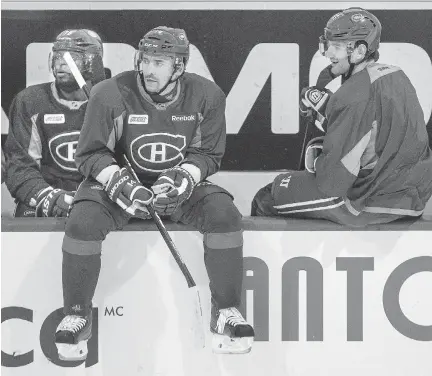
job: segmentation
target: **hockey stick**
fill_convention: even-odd
[[[323,89],[331,82],[336,78],[331,71],[331,64],[322,69],[319,75],[315,86],[321,89]],[[305,132],[302,145],[301,150],[300,158],[298,166],[298,170],[301,170],[302,165],[305,151],[305,147],[309,132],[309,127],[314,124],[315,120],[313,116],[306,118],[306,123]]]
[[[79,86],[84,92],[87,98],[88,99],[90,95],[90,90],[88,87],[77,66],[69,52],[65,52],[63,56],[72,74],[77,82]]]
[[[306,121],[305,133],[304,135],[303,142],[301,147],[301,151],[300,158],[297,170],[300,171],[301,169],[304,155],[306,142],[309,133],[309,129],[310,125],[315,121],[312,119],[307,118]]]
[[[150,204],[146,207],[155,222],[158,229],[170,251],[182,273],[185,278],[192,297],[194,302],[194,309],[198,327],[195,331],[196,339],[200,347],[205,347],[205,339],[203,331],[203,321],[201,301],[199,291],[191,274],[181,256],[176,246],[159,216]],[[139,182],[138,176],[137,176],[126,155],[123,155],[124,159],[129,170],[135,179]]]
[[[195,331],[196,339],[200,347],[205,347],[205,339],[203,329],[203,322],[202,309],[199,291],[193,278],[176,247],[159,216],[155,211],[153,207],[149,205],[147,208],[165,242],[178,265],[184,276],[194,301],[197,326]],[[69,52],[64,52],[64,58],[80,88],[81,88],[89,99],[90,91],[84,79]],[[137,181],[140,181],[125,154],[124,159],[127,165],[128,169]]]

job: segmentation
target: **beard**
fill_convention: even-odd
[[[350,63],[340,62],[339,63],[331,67],[331,72],[335,77],[346,74],[349,70],[350,65],[348,64]]]
[[[71,93],[80,89],[78,84],[72,76],[71,78],[67,80],[61,79],[56,78],[56,85],[57,89],[61,90],[67,93]]]

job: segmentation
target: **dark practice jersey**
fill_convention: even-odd
[[[111,164],[122,164],[121,156],[125,153],[142,183],[152,184],[161,172],[171,167],[187,162],[200,168],[202,180],[218,171],[225,150],[226,140],[225,106],[226,98],[221,89],[214,83],[196,74],[186,73],[179,79],[175,95],[169,103],[156,104],[144,90],[138,72],[128,71],[100,83],[93,88],[90,98],[76,154],[76,164],[84,175],[96,178],[101,171]]]
[[[403,71],[398,67],[370,62],[366,68],[350,77],[331,97],[326,108],[326,116],[328,120],[328,129],[324,138],[323,151],[316,161],[316,177],[319,189],[328,195],[345,197],[345,202],[350,211],[356,215],[363,211],[377,213],[387,213],[416,216],[421,215],[426,203],[432,194],[432,157],[422,109],[413,86]]]
[[[7,171],[6,184],[12,195],[27,204],[42,189],[50,186],[67,190],[75,190],[83,178],[76,167],[74,156],[84,118],[87,101],[67,101],[59,97],[54,82],[31,86],[23,90],[14,98],[10,110],[9,119],[10,123],[9,132],[5,145],[6,167]]]

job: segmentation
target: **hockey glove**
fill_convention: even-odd
[[[75,192],[66,191],[61,189],[53,189],[51,186],[40,191],[35,198],[36,204],[35,217],[68,217],[75,193]]]
[[[117,204],[130,215],[145,219],[151,218],[146,206],[151,204],[154,196],[152,191],[143,186],[140,182],[134,179],[126,168],[122,168],[119,170],[114,172],[110,177],[105,187],[105,190],[111,200]]]
[[[155,209],[160,215],[169,216],[186,200],[190,197],[196,184],[191,174],[183,168],[178,166],[167,170],[160,175],[155,183],[153,184],[152,189],[156,196],[153,203]]]
[[[307,171],[311,173],[315,173],[315,166],[316,160],[318,157],[322,152],[323,147],[324,137],[317,137],[312,139],[308,142],[308,143],[306,147],[305,158],[305,167]]]
[[[323,132],[326,132],[327,122],[325,115],[325,110],[328,102],[332,94],[331,90],[325,89],[319,89],[313,86],[305,88],[301,91],[300,98],[300,111],[301,115],[307,117],[312,116],[316,126]]]

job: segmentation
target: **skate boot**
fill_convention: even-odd
[[[251,325],[247,323],[237,308],[233,307],[219,310],[212,304],[212,311],[210,329],[213,334],[212,346],[214,353],[223,354],[244,354],[250,352],[254,339],[254,331]]]
[[[91,312],[88,316],[68,315],[64,317],[64,318],[58,326],[55,335],[55,344],[58,351],[59,359],[66,361],[72,361],[85,360],[88,354],[87,343],[91,337],[92,325],[92,316]]]

